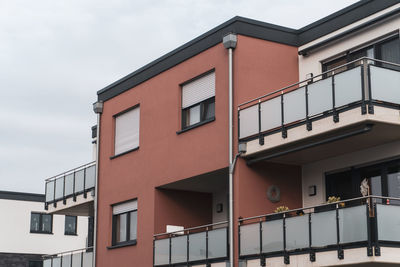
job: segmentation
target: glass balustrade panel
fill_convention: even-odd
[[[368,237],[367,222],[367,213],[365,205],[361,205],[363,206],[358,206],[354,207],[339,209],[339,218],[340,240],[340,244],[356,242],[366,241]]]
[[[259,254],[260,252],[260,224],[258,223],[254,223],[252,224],[244,225],[240,226],[240,255],[248,255]]]
[[[391,70],[370,65],[370,76],[372,99],[375,100],[387,102],[391,103],[400,104],[400,71]]]
[[[305,119],[306,117],[306,107],[305,88],[303,87],[288,93],[283,94],[284,116],[284,124],[286,124],[294,122]]]
[[[349,104],[355,102],[362,100],[362,77],[361,66],[355,68],[341,73],[334,76],[335,90],[335,107],[341,107]]]
[[[332,110],[333,106],[332,93],[332,77],[326,79],[318,81],[309,85],[308,86],[308,100],[309,112],[309,116],[314,116],[323,113],[327,111]]]
[[[71,255],[65,255],[63,256],[62,257],[62,267],[71,267],[71,262],[72,264],[71,259],[72,261]]]
[[[327,211],[315,213],[311,214],[311,220],[312,242],[312,247],[324,247],[330,245],[337,244],[336,215],[336,210]]]
[[[284,246],[283,245],[283,219],[279,219],[277,220],[267,221],[262,223],[262,252],[265,253],[273,252],[278,251],[282,251]]]
[[[57,258],[53,258],[52,261],[52,267],[61,267],[61,258],[59,257],[55,257]]]
[[[75,193],[83,192],[84,190],[84,175],[85,177],[84,169],[75,172]]]
[[[74,178],[74,174],[72,173],[73,174],[66,175],[65,178],[65,196],[68,196],[73,194]]]
[[[210,259],[214,258],[227,257],[227,228],[218,228],[220,229],[215,229],[208,232],[208,258]]]
[[[206,259],[206,232],[203,232],[199,233],[189,234],[189,261],[193,261],[202,260]]]
[[[281,97],[276,97],[274,98],[261,103],[261,131],[265,131],[273,129],[281,126],[282,122],[281,101]]]
[[[55,199],[62,199],[64,195],[64,177],[60,177],[62,178],[57,178],[55,181],[56,188],[55,191]]]
[[[377,204],[377,214],[378,236],[379,241],[393,241],[400,242],[400,232],[399,228],[400,224],[400,206],[396,205],[387,205]]]
[[[171,263],[182,263],[187,261],[187,236],[185,235],[183,236],[175,237],[171,238]]]
[[[43,262],[43,267],[51,267],[52,263],[51,259],[45,259]],[[73,267],[75,267],[74,265]]]
[[[86,168],[86,174],[85,189],[95,188],[95,172],[96,170],[95,165],[93,165],[91,166]]]
[[[307,214],[302,216],[290,217],[286,219],[285,224],[286,222],[286,246],[287,250],[292,250],[301,249],[309,247],[309,218]]]
[[[154,254],[155,252],[154,258],[154,262],[156,266],[158,265],[162,265],[169,264],[169,239],[161,239],[155,241],[155,245]]]
[[[93,252],[85,252],[84,254],[83,252],[82,267],[94,267],[92,266],[93,264]]]
[[[54,190],[55,182],[53,181],[51,181],[46,183],[46,202],[49,202],[54,200]]]
[[[254,106],[249,107],[239,111],[240,117],[240,138],[244,138],[258,133],[259,131],[259,124],[258,117],[259,119],[258,112],[258,105],[254,105]]]
[[[82,253],[76,253],[72,255],[72,267],[81,267],[82,261]]]

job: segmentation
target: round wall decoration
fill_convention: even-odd
[[[275,185],[272,185],[268,187],[267,192],[267,198],[273,203],[279,202],[280,200],[280,191],[279,187]]]

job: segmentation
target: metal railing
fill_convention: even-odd
[[[64,252],[58,254],[48,255],[43,256],[43,267],[93,267],[93,247],[89,247],[87,248],[81,249]]]
[[[228,231],[228,221],[222,222],[185,229],[173,232],[154,235],[154,251],[153,266],[169,266],[177,264],[184,264],[185,266],[191,264],[206,264],[214,262],[221,262],[227,260],[229,256]]]
[[[339,122],[339,113],[353,108],[361,107],[361,114],[374,113],[373,104],[380,105],[384,103],[396,108],[400,108],[400,86],[399,82],[400,76],[400,64],[364,57],[332,69],[325,72],[243,103],[238,106],[239,140],[246,141],[259,138],[261,146],[266,135],[282,131],[282,138],[287,138],[287,129],[306,123],[307,130],[312,130],[312,122],[327,116],[332,116],[335,122]]]
[[[45,206],[47,207],[49,203],[54,203],[61,200],[65,202],[66,198],[71,197],[75,197],[80,194],[85,194],[95,188],[95,174],[96,170],[95,166],[96,162],[91,162],[81,166],[45,180]]]
[[[239,219],[239,255],[240,259],[253,258],[258,258],[262,261],[269,257],[283,256],[285,265],[290,263],[289,256],[293,254],[309,253],[311,262],[315,261],[315,253],[319,251],[336,250],[339,260],[344,258],[343,248],[366,247],[367,256],[380,256],[380,247],[386,245],[395,245],[400,246],[400,231],[397,227],[400,223],[400,198],[376,196],[368,196],[327,204],[291,210],[284,212]]]

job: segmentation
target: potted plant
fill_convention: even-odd
[[[340,201],[342,199],[339,197],[333,196],[329,196],[325,204],[329,204],[328,205],[318,206],[320,207],[315,207],[315,212],[320,212],[334,210],[336,207],[336,203]],[[339,203],[339,207],[344,207],[345,204],[343,203]]]
[[[266,218],[267,221],[271,220],[282,219],[283,217],[283,213],[290,210],[289,209],[287,206],[278,206],[274,211],[275,214],[268,215]],[[286,213],[286,217],[288,217],[288,215],[290,214]]]

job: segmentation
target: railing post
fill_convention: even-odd
[[[362,97],[361,110],[361,114],[364,115],[367,113],[366,102],[366,94],[367,96],[366,90],[368,81],[367,80],[365,77],[366,77],[367,73],[364,71],[366,67],[365,62],[364,60],[363,63],[361,66],[361,83]]]
[[[83,257],[84,259],[83,254],[84,252],[81,252],[81,267],[83,267]]]
[[[372,96],[371,79],[370,65],[369,65],[367,60],[365,60],[367,76],[368,92],[369,99],[368,108],[368,113],[370,114],[374,114],[374,109]]]
[[[336,109],[335,98],[335,76],[333,75],[331,76],[332,84],[332,106],[333,116],[333,120],[335,123],[339,122],[339,115]]]
[[[367,200],[366,207],[367,231],[368,244],[367,249],[367,256],[373,256],[372,243],[371,237],[371,233],[370,216],[369,211],[368,198]]]
[[[282,138],[287,138],[287,131],[284,125],[284,95],[282,90],[281,95],[281,120],[282,134]]]
[[[209,230],[207,226],[206,228],[206,267],[209,267],[210,265],[209,260],[208,262],[209,252],[209,238],[208,233],[209,235]]]
[[[86,183],[86,172],[87,168],[85,166],[83,173],[84,171],[83,186],[84,197],[85,199],[87,198]]]
[[[238,107],[237,114],[238,120],[237,125],[238,123],[237,130],[238,138],[238,142],[239,144],[240,136],[240,107]]]
[[[266,260],[264,255],[263,257],[262,250],[263,243],[262,240],[262,219],[260,219],[259,224],[259,237],[260,241],[259,239],[260,251],[260,266],[266,266]]]
[[[75,170],[73,173],[73,201],[76,202],[76,174],[75,176],[76,172]]]
[[[340,244],[340,234],[339,219],[340,221],[339,214],[339,204],[336,204],[335,209],[336,207],[336,222],[337,240],[337,245],[338,259],[344,259],[344,253],[342,248]]]
[[[172,254],[171,256],[172,250],[172,242],[171,235],[169,235],[169,266],[173,266],[171,265],[172,259]]]
[[[290,260],[289,255],[286,249],[286,213],[284,213],[283,216],[283,238],[284,254],[284,264],[290,264]]]
[[[53,201],[53,205],[55,209],[57,206],[57,204],[55,200],[56,200],[56,179],[53,180],[54,184],[54,190]]]
[[[378,226],[377,210],[377,206],[375,202],[374,203],[374,212],[375,218],[374,222],[375,228],[375,256],[381,256],[380,246],[379,243]]]
[[[309,109],[308,92],[308,85],[305,85],[305,93],[306,109],[306,129],[309,131],[313,130],[312,129],[312,123],[310,119],[309,118]]]
[[[264,145],[264,138],[262,134],[261,133],[261,103],[259,99],[258,104],[258,127],[259,143],[260,145]]]
[[[309,224],[309,244],[310,256],[310,260],[311,262],[315,262],[316,260],[315,252],[312,248],[312,222],[311,213],[308,214]]]
[[[65,205],[66,204],[65,189],[65,184],[66,176],[64,175],[62,179],[63,179],[63,204]]]
[[[45,202],[44,209],[47,210],[48,210],[47,193],[48,194],[47,190],[47,186],[48,182],[46,182],[45,185]]]
[[[189,246],[190,242],[189,237],[189,230],[187,233],[187,266],[189,266]]]

